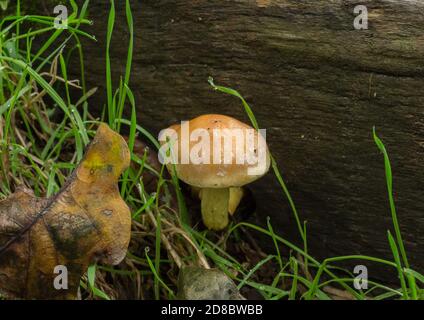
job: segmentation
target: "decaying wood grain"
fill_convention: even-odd
[[[110,264],[117,264],[125,257],[130,238],[131,221],[129,209],[120,196],[117,184],[118,179],[123,170],[129,166],[130,159],[129,150],[123,138],[105,125],[101,125],[84,158],[67,183],[58,194],[50,198],[36,198],[31,190],[21,189],[0,203],[0,292],[11,298],[52,299],[75,298],[82,274],[86,271],[89,264],[98,261]],[[67,287],[54,287],[55,279],[60,274],[67,283]],[[66,266],[67,276],[59,272],[56,266]]]
[[[212,91],[206,80],[212,75],[217,83],[237,88],[252,106],[262,128],[266,128],[268,143],[279,164],[303,219],[307,220],[310,252],[319,257],[359,253],[391,258],[385,232],[391,225],[384,175],[383,160],[372,139],[373,125],[386,144],[392,161],[399,219],[413,267],[424,270],[424,203],[423,199],[424,173],[424,1],[381,0],[357,1],[297,0],[241,1],[148,0],[133,2],[136,36],[131,86],[136,96],[141,124],[154,132],[180,120],[190,119],[204,113],[223,113],[247,121],[239,102],[235,98]],[[299,239],[292,216],[274,178],[270,175],[257,182],[254,191],[258,207],[258,219],[263,223],[269,215],[276,231],[290,240]],[[104,56],[108,1],[100,0],[90,5],[90,14],[95,23],[91,30],[98,39],[98,43],[84,43],[88,86],[100,86],[99,93],[104,92]],[[123,2],[119,2],[112,46],[112,56],[116,83],[124,70],[127,45],[127,31]],[[354,7],[359,4],[367,5],[369,12],[369,30],[354,30]],[[384,271],[369,276],[385,277]],[[105,99],[98,94],[96,99],[101,102]]]

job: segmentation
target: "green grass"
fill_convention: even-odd
[[[107,122],[115,131],[127,133],[133,165],[122,176],[120,182],[121,195],[132,209],[133,227],[130,248],[125,261],[118,266],[92,265],[81,280],[81,291],[83,299],[113,299],[125,297],[140,299],[174,299],[176,295],[176,281],[180,265],[190,265],[219,268],[235,281],[239,289],[254,292],[266,299],[315,299],[326,300],[334,298],[327,290],[329,286],[343,291],[355,299],[424,299],[423,286],[424,276],[410,268],[403,242],[393,197],[392,171],[386,147],[373,130],[373,139],[383,156],[393,228],[387,232],[389,244],[393,254],[392,260],[362,255],[348,255],[328,258],[320,261],[309,254],[308,249],[306,222],[302,220],[275,159],[271,157],[273,172],[281,188],[281,193],[289,203],[301,243],[300,247],[275,233],[269,218],[265,228],[246,222],[234,223],[222,234],[201,230],[190,222],[185,196],[174,171],[167,177],[165,167],[156,167],[148,161],[148,153],[135,150],[136,141],[144,140],[158,150],[159,144],[155,137],[137,122],[137,113],[143,112],[131,89],[131,76],[134,30],[130,1],[125,2],[129,37],[126,70],[115,89],[112,82],[110,53],[115,21],[115,8],[112,0],[108,22],[105,65],[107,102],[100,117],[93,117],[87,99],[96,93],[96,89],[86,87],[84,62],[80,38],[96,39],[89,33],[91,21],[85,16],[89,7],[88,0],[80,8],[71,0],[73,11],[68,19],[69,29],[54,29],[53,18],[35,15],[21,15],[18,1],[16,13],[0,22],[0,199],[7,197],[21,184],[33,189],[38,196],[50,196],[58,191],[79,162],[100,121]],[[399,278],[394,280],[399,286],[393,287],[370,280],[368,290],[356,290],[353,285],[354,274],[340,267],[346,260],[361,263],[371,262],[396,271]],[[274,252],[264,253],[258,261],[248,264],[240,257],[233,256],[228,249],[230,243],[242,244],[249,233],[264,235],[274,246]],[[210,86],[221,94],[228,94],[238,99],[256,130],[260,127],[250,106],[238,91],[217,85],[209,78]],[[81,77],[78,82],[69,79],[67,67],[71,58],[80,62]],[[37,51],[32,44],[40,35],[47,36],[47,40]],[[155,190],[148,190],[145,180],[148,174],[157,181]],[[257,273],[265,269],[270,271],[271,280],[264,281]],[[71,85],[79,94],[70,94]],[[172,201],[172,194],[176,194],[176,206]],[[54,103],[46,103],[46,97]]]

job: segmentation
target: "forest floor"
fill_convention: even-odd
[[[424,276],[410,269],[397,222],[394,201],[390,202],[395,234],[388,237],[394,256],[392,261],[367,256],[349,255],[319,261],[308,253],[306,229],[298,214],[274,158],[271,168],[290,206],[303,245],[299,247],[275,233],[269,221],[266,228],[244,221],[243,217],[254,214],[254,199],[247,197],[227,228],[221,232],[213,232],[206,229],[200,221],[199,202],[186,186],[157,161],[158,140],[137,122],[136,103],[131,88],[132,44],[133,34],[131,9],[127,0],[127,12],[129,36],[127,66],[118,87],[113,87],[110,58],[107,52],[105,59],[107,102],[101,115],[90,115],[89,98],[96,93],[96,88],[86,88],[84,78],[84,68],[80,37],[93,38],[79,27],[89,28],[91,22],[86,18],[87,6],[79,8],[74,4],[74,10],[68,18],[68,29],[56,29],[52,17],[21,15],[20,10],[0,22],[0,199],[5,199],[22,186],[29,188],[39,197],[51,197],[59,192],[80,162],[100,122],[107,123],[111,129],[126,136],[131,153],[131,166],[119,180],[119,193],[130,208],[132,215],[132,230],[130,246],[125,259],[118,265],[92,264],[80,281],[80,299],[173,299],[177,298],[179,270],[185,266],[219,269],[236,284],[242,295],[249,299],[424,299],[424,292],[421,288]],[[355,277],[348,271],[338,267],[337,263],[350,259],[369,261],[382,264],[397,271],[399,276],[398,287],[393,287],[372,281],[368,281],[368,289],[355,289]],[[256,120],[249,106],[239,93],[231,89],[217,86],[210,80],[211,84],[217,91],[237,97],[255,127]],[[74,54],[80,59],[82,72],[80,79],[68,79],[67,65]],[[375,134],[376,145],[384,154],[390,200],[392,200],[390,164],[383,143]],[[275,246],[272,252],[261,247],[256,240],[258,234],[268,239]],[[107,27],[108,42],[113,33],[114,11],[112,6]],[[35,49],[31,40],[42,35],[47,38],[42,47]],[[127,119],[124,109],[132,111]]]

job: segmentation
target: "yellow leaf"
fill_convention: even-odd
[[[117,183],[120,175],[130,165],[130,155],[128,146],[122,137],[113,131],[105,124],[101,124],[83,159],[60,192],[51,198],[36,198],[31,190],[19,189],[8,198],[0,202],[0,292],[8,297],[17,298],[54,299],[75,298],[78,289],[80,278],[90,264],[98,261],[108,264],[118,264],[125,256],[130,239],[131,217],[129,208],[120,196]],[[67,272],[68,290],[55,286],[55,279],[63,274],[55,273],[57,265],[66,267]]]

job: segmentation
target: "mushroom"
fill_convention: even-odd
[[[229,196],[228,213],[232,216],[235,212],[239,205],[244,195],[244,191],[242,187],[230,187],[229,190]],[[201,200],[201,191],[202,189],[191,185],[191,189],[192,195],[197,197]]]
[[[172,126],[160,132],[159,139],[161,143],[160,160],[167,165],[169,171],[173,172],[172,168],[175,164],[176,176],[192,187],[200,189],[199,194],[201,201],[201,211],[204,224],[207,228],[215,230],[223,230],[228,224],[228,213],[234,213],[243,195],[242,187],[256,180],[262,176],[269,170],[270,162],[270,157],[264,136],[252,127],[231,117],[217,114],[207,114]]]

